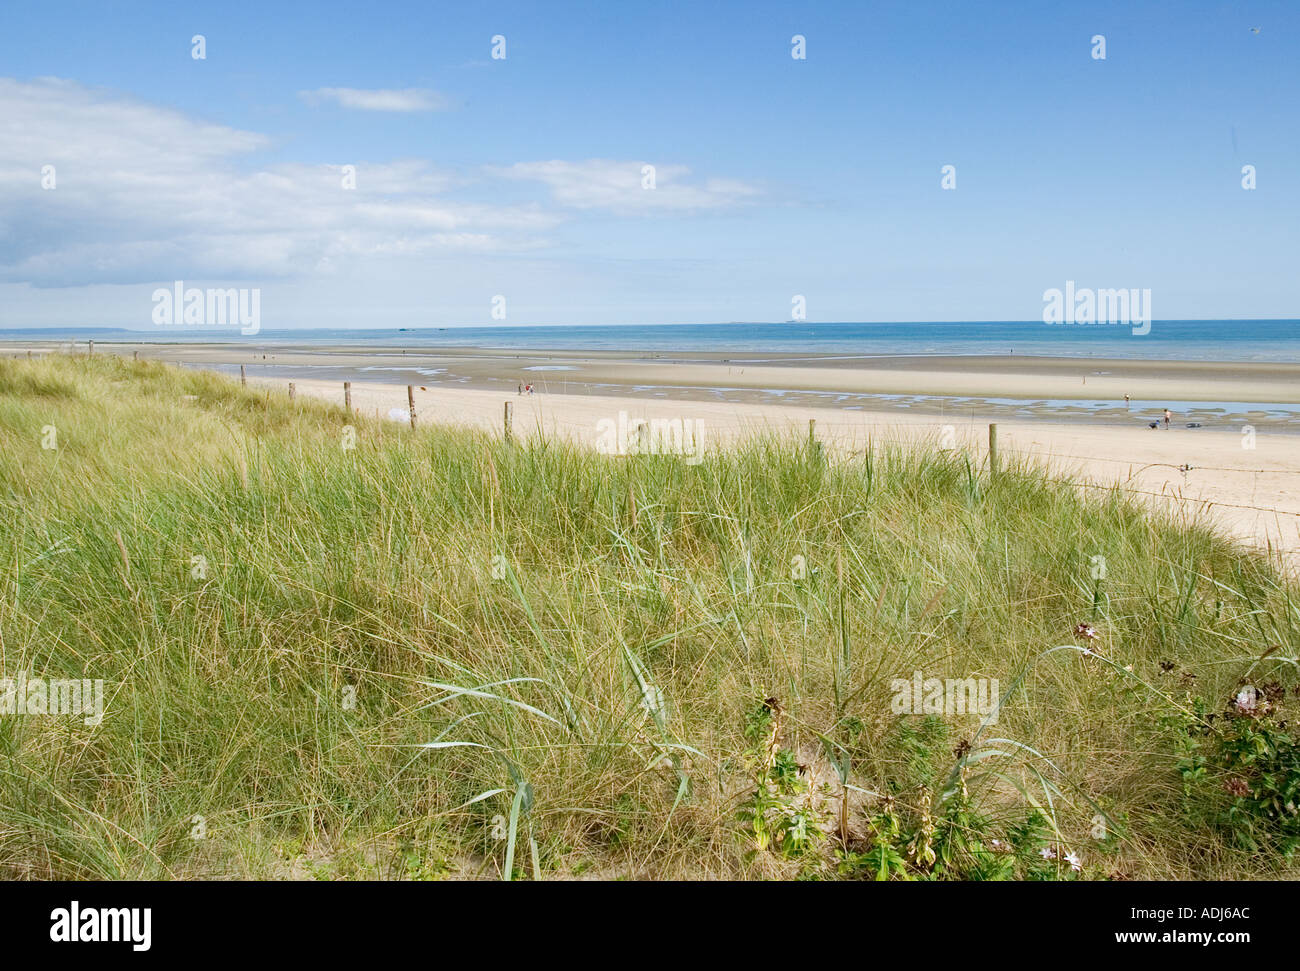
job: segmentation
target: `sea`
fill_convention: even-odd
[[[143,330],[104,328],[33,328],[0,330],[0,340],[230,342],[262,347],[279,345],[509,348],[523,350],[672,351],[837,354],[856,356],[990,355],[1240,362],[1300,362],[1300,319],[1174,320],[1152,322],[1148,333],[1136,334],[1131,327],[1113,324],[1046,324],[1041,321],[825,323],[806,322],[615,325],[458,326],[390,329],[265,329],[253,336],[243,336],[235,329],[178,326]]]

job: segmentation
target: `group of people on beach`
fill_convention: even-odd
[[[1164,428],[1168,431],[1172,418],[1172,412],[1167,407],[1163,413],[1163,420]],[[1157,429],[1160,425],[1160,421],[1150,421],[1147,426],[1152,429]],[[1188,427],[1199,427],[1199,425],[1193,424]]]
[[[529,383],[530,384],[519,384],[517,393],[521,395],[526,394],[532,395],[534,392],[533,384]]]
[[[1165,408],[1163,412],[1163,422],[1165,429],[1169,429],[1172,418],[1172,413],[1169,408]],[[1130,404],[1130,394],[1124,394],[1125,407],[1128,408]],[[1160,421],[1149,422],[1149,427],[1153,429],[1159,427]]]

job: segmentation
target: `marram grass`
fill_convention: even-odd
[[[828,462],[798,439],[757,441],[690,466],[671,456],[614,458],[558,442],[376,423],[212,375],[104,356],[0,362],[0,676],[103,679],[104,719],[0,714],[0,875],[12,878],[754,878],[934,875],[935,817],[963,798],[990,846],[1033,814],[1045,833],[1038,854],[1065,877],[1250,878],[1291,872],[1280,843],[1248,849],[1216,801],[1234,777],[1211,761],[1193,786],[1186,765],[1187,714],[1235,696],[1243,678],[1295,688],[1297,590],[1262,556],[1241,550],[1202,526],[1149,515],[1116,494],[1076,489],[1014,464],[993,481],[972,455],[887,448]],[[969,714],[896,714],[891,681],[925,677],[998,679],[1002,695],[995,725]],[[914,834],[893,870],[884,866],[889,818]],[[797,845],[801,814],[821,835]]]

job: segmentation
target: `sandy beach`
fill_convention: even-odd
[[[1251,426],[1300,434],[1300,364],[999,356],[905,356],[873,357],[815,354],[553,350],[450,347],[320,346],[274,343],[97,343],[96,353],[132,354],[237,375],[242,364],[249,378],[301,381],[313,379],[514,392],[528,382],[546,394],[795,406],[961,418],[1078,420],[1141,427],[1170,407],[1179,423],[1198,422],[1203,428]],[[10,353],[47,353],[71,348],[67,342],[15,342],[5,345]]]
[[[515,434],[542,434],[596,447],[612,425],[658,419],[698,427],[706,450],[760,434],[807,436],[810,420],[829,452],[847,458],[864,453],[869,441],[964,449],[986,461],[989,422],[998,423],[1001,453],[1032,458],[1094,487],[1121,486],[1141,500],[1188,516],[1204,513],[1243,543],[1279,552],[1293,570],[1300,562],[1300,364],[997,357],[852,357],[829,355],[679,353],[344,346],[114,343],[97,344],[95,352],[162,360],[237,376],[243,364],[249,383],[286,394],[291,381],[298,392],[343,405],[343,381],[351,381],[353,407],[372,418],[407,409],[407,384],[414,386],[418,421],[470,426],[501,434],[504,402],[512,402]],[[31,342],[6,345],[16,355],[68,352],[67,343]],[[1161,418],[1167,404],[1175,413],[1167,429]],[[517,393],[531,383],[534,394]]]

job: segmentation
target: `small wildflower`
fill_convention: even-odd
[[[1258,700],[1256,690],[1253,686],[1247,685],[1237,695],[1235,701],[1236,706],[1239,712],[1246,713],[1253,713],[1257,710]]]
[[[970,752],[972,747],[969,740],[963,739],[953,751],[953,755],[958,758],[963,758]]]
[[[1074,636],[1080,638],[1091,640],[1096,638],[1097,634],[1094,627],[1085,623],[1078,623],[1074,629]]]
[[[1052,860],[1056,859],[1056,853],[1053,848],[1045,846],[1039,850],[1039,855],[1045,860]]]
[[[1232,778],[1227,781],[1225,787],[1229,794],[1239,798],[1249,795],[1249,789],[1245,781],[1239,778]]]
[[[1173,662],[1165,661],[1161,661],[1160,664],[1161,673],[1164,674],[1172,672],[1176,666]]]
[[[1077,872],[1082,870],[1082,862],[1079,856],[1072,851],[1064,855],[1064,858],[1070,865],[1072,869]]]

